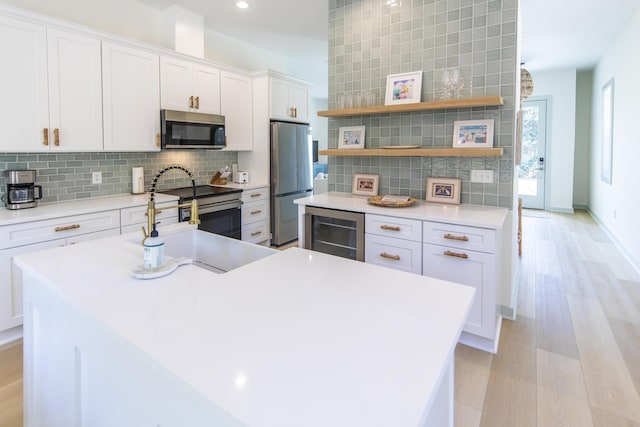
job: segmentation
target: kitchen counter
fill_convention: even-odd
[[[429,221],[440,221],[453,224],[494,229],[498,229],[502,227],[508,212],[507,208],[499,208],[465,204],[455,205],[435,203],[418,200],[412,206],[397,208],[372,205],[367,202],[368,197],[336,192],[329,192],[295,200],[296,204],[303,206],[314,206],[326,208],[374,214]]]
[[[145,281],[132,279],[129,272],[142,261],[142,248],[125,235],[20,256],[15,259],[24,274],[25,316],[25,418],[30,426],[71,425],[78,417],[89,425],[283,426],[453,426],[453,351],[474,295],[473,288],[291,247],[220,276],[189,264],[166,277]]]
[[[0,209],[0,226],[4,226],[21,223],[62,217],[96,212],[140,206],[145,206],[149,200],[149,193],[136,195],[129,194],[77,200],[53,203],[40,204],[34,208],[16,210]],[[178,198],[174,196],[156,193],[155,199],[157,203],[173,201],[177,202]]]
[[[258,188],[269,187],[270,185],[269,183],[265,183],[251,182],[243,184],[237,183],[233,183],[229,183],[224,185],[217,184],[212,186],[230,188],[236,188],[244,190],[250,190]]]

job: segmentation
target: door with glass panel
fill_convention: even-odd
[[[545,191],[546,133],[547,99],[532,99],[523,101],[522,145],[521,160],[518,175],[518,194],[521,199],[523,208],[545,209]]]

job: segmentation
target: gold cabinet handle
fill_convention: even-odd
[[[159,148],[161,145],[161,134],[159,133],[157,133],[156,138],[156,144]]]
[[[194,96],[190,96],[189,99],[189,108],[194,108]]]
[[[49,144],[49,129],[47,128],[43,128],[43,145],[48,146]]]
[[[382,253],[381,252],[380,257],[396,261],[400,261],[400,256],[398,255],[391,255],[386,253]]]
[[[465,253],[458,253],[447,250],[442,253],[446,256],[455,257],[464,259],[468,259],[468,255]]]
[[[199,109],[199,96],[196,96],[195,99],[195,108],[198,109]]]
[[[60,144],[59,132],[59,128],[55,128],[54,131],[54,144],[55,146],[59,146]]]
[[[251,211],[251,215],[259,214],[263,211],[261,210],[257,210],[255,211]]]
[[[257,231],[250,234],[252,235],[250,236],[254,237],[258,235],[262,234],[262,231]]]
[[[59,232],[64,231],[76,229],[80,228],[80,224],[72,224],[74,225],[56,227],[55,230],[55,232]]]
[[[255,194],[251,194],[250,197],[253,198],[259,197],[263,195],[260,193],[253,193]]]
[[[295,107],[293,108],[294,112],[294,117],[297,118],[297,108]]]
[[[458,236],[448,233],[444,235],[444,238],[447,239],[461,241],[465,241],[465,242],[469,241],[469,238],[466,236]]]
[[[401,228],[397,226],[381,225],[380,228],[384,230],[393,231],[401,231]]]

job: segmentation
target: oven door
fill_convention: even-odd
[[[201,222],[198,226],[198,229],[236,239],[241,240],[241,206],[242,202],[238,200],[231,201],[213,204],[207,204],[199,205],[199,218]],[[190,208],[181,208],[180,217],[181,222],[190,220]]]

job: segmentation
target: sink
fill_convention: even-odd
[[[164,232],[160,230],[160,237],[165,241],[165,256],[174,258],[183,257],[192,259],[194,265],[218,273],[224,273],[278,252],[277,250],[204,231],[189,227],[185,229],[175,229]],[[131,241],[139,244],[140,238]]]

